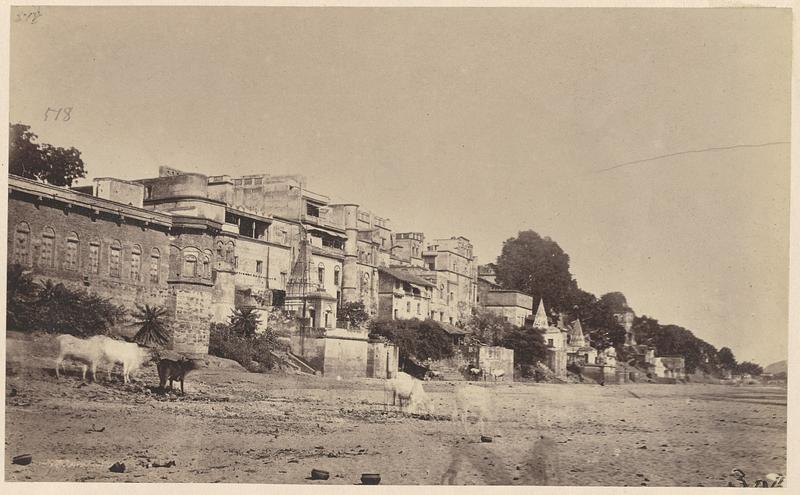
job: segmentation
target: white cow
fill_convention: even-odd
[[[110,338],[101,335],[100,340],[103,359],[109,362],[108,377],[110,380],[112,368],[118,363],[123,365],[123,377],[124,383],[129,383],[131,373],[137,371],[144,364],[153,358],[150,350],[142,347],[135,343],[126,342]]]
[[[455,421],[460,417],[466,433],[469,434],[467,426],[467,413],[470,412],[477,415],[480,426],[480,432],[482,436],[485,432],[485,422],[492,419],[493,415],[493,399],[491,390],[483,386],[467,384],[458,384],[455,390],[455,407],[451,419]]]
[[[421,382],[405,372],[399,372],[396,378],[386,380],[384,387],[384,408],[388,407],[389,397],[391,393],[392,401],[392,405],[397,405],[398,401],[401,411],[405,402],[409,413],[418,413],[422,410],[432,414],[433,409],[433,405],[425,392]]]
[[[91,376],[93,381],[96,381],[96,370],[97,364],[103,359],[102,337],[97,336],[87,339],[81,339],[67,334],[63,334],[56,337],[59,347],[59,353],[56,359],[56,376],[60,379],[60,369],[63,365],[64,359],[70,359],[82,363],[82,380],[86,380],[87,369],[91,368]]]

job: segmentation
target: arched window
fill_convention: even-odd
[[[203,272],[203,277],[206,278],[211,278],[212,273],[211,272],[211,267],[210,258],[207,254],[203,258],[202,268]]]
[[[156,248],[151,249],[150,262],[150,284],[159,284],[160,260],[160,251]]]
[[[224,246],[222,242],[218,240],[216,247],[216,253],[219,260],[223,260],[225,255],[224,250]]]
[[[66,239],[64,262],[64,270],[76,271],[78,268],[79,239],[77,233],[71,232]]]
[[[45,227],[42,233],[42,240],[40,254],[40,266],[47,268],[53,268],[54,254],[55,233],[52,227]]]
[[[184,266],[183,273],[184,277],[197,277],[197,256],[189,254],[184,257]]]
[[[29,265],[30,239],[30,226],[25,222],[20,222],[15,229],[14,252],[13,250],[14,261],[19,264],[25,266]]]
[[[114,240],[110,246],[109,271],[109,276],[119,278],[121,275],[121,244],[119,240]]]
[[[229,241],[226,246],[226,249],[225,260],[230,263],[234,263],[235,265],[235,246],[233,242]]]
[[[320,287],[324,289],[325,279],[325,269],[324,264],[320,263],[318,267],[318,282]]]
[[[141,264],[141,255],[142,253],[140,245],[134,245],[131,252],[131,279],[135,281],[140,281]]]
[[[334,284],[335,286],[339,286],[340,282],[340,269],[337,265],[334,269]]]
[[[98,274],[99,272],[100,243],[100,241],[96,239],[89,242],[89,272],[92,274]]]

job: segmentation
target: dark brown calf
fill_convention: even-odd
[[[187,373],[197,368],[197,364],[194,360],[183,358],[179,360],[175,360],[163,358],[158,362],[157,366],[160,382],[160,389],[163,391],[167,381],[169,381],[170,390],[173,390],[173,380],[180,381],[181,389],[181,393],[184,394],[184,378]]]

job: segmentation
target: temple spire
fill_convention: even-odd
[[[574,321],[570,332],[570,345],[576,347],[585,347],[587,344],[582,330],[582,326],[579,319]]]
[[[534,319],[533,326],[537,328],[548,328],[549,324],[544,305],[543,299],[540,298],[540,301],[535,318]]]

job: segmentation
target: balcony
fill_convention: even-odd
[[[343,249],[326,246],[315,245],[311,245],[311,250],[312,254],[325,255],[340,258],[344,258],[344,251]]]
[[[319,226],[319,227],[330,228],[339,231],[344,231],[344,225],[340,223],[331,220],[323,213],[316,215],[310,214],[308,212],[304,213],[302,218],[303,222]]]

